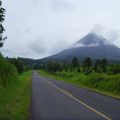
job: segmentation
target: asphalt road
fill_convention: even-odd
[[[32,102],[30,110],[30,120],[120,120],[120,101],[112,98],[108,97],[89,91],[85,89],[79,88],[72,85],[70,85],[60,81],[49,79],[51,78],[45,78],[40,76],[36,73],[33,74],[32,89]]]

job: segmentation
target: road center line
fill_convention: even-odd
[[[51,82],[47,80],[46,80],[49,84],[61,92],[73,99],[81,104],[92,111],[98,114],[107,120],[112,120],[112,119],[101,113],[95,109],[83,102],[84,101],[79,100],[76,98],[70,93],[58,87]]]

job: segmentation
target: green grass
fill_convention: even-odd
[[[49,73],[44,71],[40,71],[39,73],[44,76],[54,78],[55,80],[59,80],[75,85],[79,87],[84,87],[82,88],[88,89],[101,94],[113,97],[119,99],[120,99],[120,74],[114,75],[110,75],[102,73],[91,73],[90,75],[86,75],[82,73],[78,73],[64,72],[59,72],[52,74]]]
[[[31,98],[31,73],[30,71],[28,72],[24,72],[23,74],[19,75],[19,77],[16,83],[11,84],[6,86],[7,87],[2,87],[4,86],[0,85],[0,120],[27,120],[29,115],[29,109]]]

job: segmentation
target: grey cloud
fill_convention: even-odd
[[[114,41],[118,40],[120,37],[120,32],[117,30],[111,30],[107,33],[107,38],[108,36],[109,40]]]
[[[58,12],[56,13],[60,12],[58,13],[64,13],[73,11],[75,8],[73,4],[72,4],[70,0],[43,0],[45,1],[41,0],[32,0],[32,4],[31,2],[32,6],[39,6],[39,7],[44,9],[45,11],[46,8],[51,10],[53,12]]]
[[[91,31],[90,32],[98,34],[102,34],[103,33],[105,29],[102,25],[98,24],[95,24]]]
[[[31,6],[39,6],[37,5],[42,6],[43,6],[43,1],[41,0],[32,0],[31,2]]]
[[[30,49],[37,53],[42,54],[47,52],[47,47],[45,39],[43,36],[41,36],[39,37],[31,42],[30,41],[30,46],[29,44]]]
[[[74,7],[70,1],[71,0],[52,0],[51,5],[52,6],[50,6],[53,11],[56,12],[70,12],[74,10]]]
[[[36,53],[41,54],[50,54],[51,55],[59,52],[69,47],[70,45],[71,44],[67,41],[63,39],[59,40],[58,38],[58,40],[52,39],[49,38],[49,40],[43,36],[42,36],[40,37],[39,37],[35,40],[34,40],[31,42],[29,48],[30,46],[30,49]]]
[[[113,43],[117,41],[120,37],[120,32],[117,30],[111,29],[111,30],[107,28],[104,26],[98,24],[97,23],[91,31],[92,32],[97,34],[100,35],[104,36],[106,38]]]
[[[31,32],[32,31],[28,28],[27,27],[24,31],[25,34],[30,34]]]
[[[56,41],[50,51],[51,51],[52,54],[58,53],[64,50],[65,49],[69,48],[71,45],[67,40],[63,39]]]
[[[32,0],[31,4],[32,2],[32,5],[37,5],[39,2],[39,0]]]
[[[111,30],[107,32],[105,36],[107,39],[119,47],[120,47],[120,32],[117,30]]]

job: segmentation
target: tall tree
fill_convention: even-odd
[[[89,57],[85,58],[85,60],[83,62],[83,66],[89,68],[92,66],[92,61],[90,57]]]
[[[5,30],[2,23],[3,23],[5,15],[5,10],[2,6],[2,1],[0,0],[0,46],[1,48],[3,46],[3,42],[6,38],[7,37],[3,38],[3,33]]]
[[[102,65],[101,67],[102,60],[101,59],[97,59],[95,62],[94,68],[95,72],[101,72],[101,71]]]
[[[83,71],[86,75],[91,73],[92,71],[92,61],[90,57],[88,57],[84,59],[83,64]]]
[[[74,57],[71,63],[71,66],[74,71],[75,71],[75,69],[80,67],[79,61],[78,61],[77,57]]]
[[[62,70],[65,70],[67,72],[69,68],[69,65],[67,61],[65,59],[62,64]]]
[[[108,62],[106,58],[103,58],[102,63],[102,68],[103,72],[107,72],[107,68]]]
[[[46,69],[45,67],[46,71],[50,72],[54,72],[61,71],[61,65],[57,62],[49,61],[46,65]]]
[[[94,68],[95,72],[107,72],[107,66],[108,64],[107,59],[103,58],[102,60],[100,59],[96,60]]]

